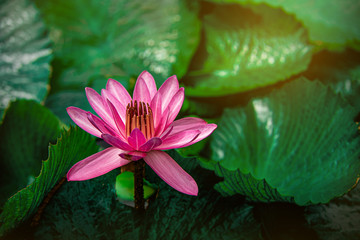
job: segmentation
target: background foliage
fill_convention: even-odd
[[[19,0],[5,0],[0,2],[0,181],[0,237],[7,239],[220,239],[360,239],[360,190],[356,184],[360,176],[359,146],[360,78],[360,24],[358,20],[360,6],[356,0],[332,1],[202,0],[193,1],[171,0],[128,1],[122,0],[65,0],[61,1]],[[129,207],[120,203],[116,197],[115,182],[118,169],[104,176],[88,181],[63,183],[62,178],[74,163],[99,150],[103,144],[80,129],[72,127],[72,123],[65,110],[69,105],[92,111],[86,99],[84,89],[88,86],[100,91],[111,76],[132,92],[137,75],[147,69],[155,77],[158,88],[168,76],[176,74],[185,90],[186,99],[179,116],[197,116],[218,124],[218,128],[211,137],[192,146],[168,153],[199,182],[199,197],[192,197],[176,192],[157,177],[150,169],[146,169],[146,179],[160,188],[158,198],[151,203],[145,214],[136,213]]]

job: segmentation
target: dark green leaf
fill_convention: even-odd
[[[6,199],[20,189],[32,182],[39,173],[41,166],[41,160],[47,159],[49,141],[55,141],[59,135],[61,127],[58,119],[49,110],[37,103],[31,100],[21,100],[11,103],[5,114],[4,120],[0,128],[0,140],[1,138],[0,150],[0,202],[1,206]]]
[[[253,207],[244,203],[240,198],[223,199],[217,192],[212,189],[214,175],[198,166],[195,158],[183,158],[174,151],[167,152],[196,180],[199,186],[199,195],[195,197],[186,195],[176,191],[159,178],[150,168],[146,168],[146,178],[150,181],[156,183],[160,189],[157,199],[151,203],[145,214],[136,213],[132,208],[122,204],[115,200],[115,194],[114,183],[118,170],[92,180],[80,182],[67,182],[44,212],[42,221],[35,235],[36,239],[152,239],[160,240],[167,239],[256,239],[259,234],[260,226],[252,214]]]
[[[306,32],[296,20],[279,9],[274,9],[264,5],[254,6],[244,8],[237,5],[216,5],[210,13],[204,16],[204,21],[207,57],[201,70],[190,72],[186,83],[192,87],[186,89],[187,94],[193,96],[218,96],[245,91],[282,81],[306,69],[310,61],[312,53],[312,48],[307,42]]]
[[[44,16],[51,30],[51,37],[55,44],[55,55],[65,66],[72,66],[72,70],[68,73],[81,81],[81,76],[88,76],[82,80],[87,81],[93,77],[124,76],[136,76],[146,69],[154,75],[159,86],[170,75],[175,74],[180,78],[185,74],[191,58],[197,46],[199,40],[200,23],[197,17],[197,3],[177,0],[145,1],[130,1],[123,0],[119,1],[111,0],[101,1],[93,0],[89,1],[85,0],[56,0],[54,1],[36,1]],[[71,79],[65,72],[61,78],[71,83]]]
[[[26,99],[33,99],[38,102],[42,102],[48,91],[48,81],[50,70],[49,62],[52,56],[49,47],[49,39],[45,33],[45,28],[38,11],[30,1],[26,0],[6,0],[0,2],[0,33],[1,31],[0,41],[0,120],[2,118],[3,112],[11,100],[23,98]]]
[[[308,30],[310,40],[313,44],[318,45],[322,48],[335,49],[344,49],[348,46],[358,49],[360,48],[360,21],[358,21],[360,9],[359,1],[355,0],[344,0],[340,1],[336,0],[319,0],[315,1],[311,0],[294,0],[290,1],[276,0],[226,0],[227,3],[254,4],[264,3],[274,7],[281,8],[288,13],[295,16]],[[225,2],[222,0],[210,0],[214,2]]]
[[[87,181],[66,183],[54,197],[45,210],[40,224],[36,230],[34,239],[142,239],[146,240],[151,239],[161,240],[170,239],[220,239],[229,240],[238,239],[249,240],[272,239],[342,239],[357,240],[359,233],[359,189],[329,203],[305,207],[300,207],[290,204],[257,204],[249,205],[240,198],[221,198],[212,188],[215,179],[211,172],[197,167],[193,159],[184,159],[170,151],[171,156],[189,173],[194,177],[199,185],[199,197],[191,197],[177,192],[168,186],[147,168],[147,178],[158,183],[160,187],[159,197],[150,206],[145,214],[135,213],[133,209],[116,201],[114,183],[119,170],[115,170],[103,176]],[[16,234],[22,234],[18,230]]]
[[[298,79],[285,85],[279,90],[273,92],[267,97],[254,99],[244,108],[226,110],[223,115],[218,128],[213,134],[211,143],[213,160],[219,162],[220,166],[231,171],[241,170],[233,173],[234,175],[250,174],[257,180],[265,179],[271,188],[275,188],[283,197],[293,197],[296,203],[302,205],[310,203],[324,203],[347,192],[355,183],[359,175],[360,165],[359,159],[360,151],[360,138],[356,125],[353,121],[356,111],[341,97],[337,95],[330,89],[318,82],[311,82],[305,79]],[[225,182],[230,181],[228,186],[242,185],[241,181],[234,181],[236,176],[227,179],[225,174]],[[237,192],[236,188],[232,189],[231,193]],[[252,190],[257,191],[256,184]]]
[[[14,195],[5,203],[3,210],[0,216],[0,236],[4,234],[11,229],[28,218],[35,213],[38,207],[44,198],[59,180],[65,175],[72,165],[94,153],[98,148],[93,138],[87,133],[77,128],[71,128],[67,131],[64,130],[56,145],[51,145],[49,148],[49,158],[43,162],[40,173],[31,184]]]

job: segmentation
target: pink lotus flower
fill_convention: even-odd
[[[91,88],[86,88],[86,93],[89,103],[100,118],[91,113],[75,107],[68,107],[67,111],[72,120],[80,127],[89,133],[104,140],[113,146],[88,157],[74,165],[67,174],[68,181],[81,181],[97,177],[117,168],[142,158],[157,174],[161,178],[173,188],[185,194],[198,195],[198,188],[194,179],[187,173],[166,153],[161,150],[185,147],[193,144],[209,136],[218,125],[210,124],[199,118],[189,117],[176,120],[175,119],[180,110],[184,100],[184,88],[180,88],[176,76],[169,77],[158,90],[151,74],[144,70],[137,79],[132,98],[124,87],[118,82],[112,79],[108,80],[106,88],[101,90],[101,95]]]

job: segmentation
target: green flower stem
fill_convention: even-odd
[[[134,176],[134,195],[135,205],[135,209],[139,210],[143,210],[145,209],[144,205],[145,203],[144,199],[143,180],[145,173],[145,163],[143,159],[141,159],[139,160],[134,162],[135,167]]]
[[[32,219],[31,223],[31,227],[35,227],[38,226],[43,212],[45,208],[54,195],[63,184],[66,180],[66,176],[64,176],[64,177],[60,179],[58,183],[54,186],[44,199],[38,209],[36,213]]]

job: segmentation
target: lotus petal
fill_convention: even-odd
[[[198,188],[196,183],[194,179],[179,166],[167,153],[160,151],[153,151],[149,153],[144,159],[147,164],[155,171],[160,178],[161,178],[172,187],[177,190],[183,193],[191,195],[198,195]]]

